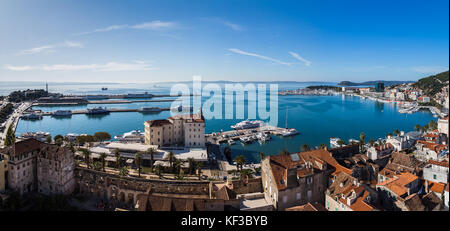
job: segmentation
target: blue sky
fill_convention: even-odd
[[[449,4],[448,0],[420,1],[277,1],[249,0],[171,1],[65,0],[30,1],[20,0],[1,0],[0,8],[0,80],[27,81],[126,82],[149,82],[191,80],[193,75],[201,75],[204,80],[264,81],[277,80],[302,81],[320,81],[413,80],[449,69]]]

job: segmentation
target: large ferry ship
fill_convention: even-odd
[[[70,110],[58,110],[54,112],[53,111],[52,116],[70,116],[72,115],[72,111]]]
[[[97,108],[87,109],[87,114],[91,115],[96,114],[109,114],[109,111],[101,107],[95,107]]]
[[[234,130],[248,129],[261,127],[265,123],[262,121],[258,120],[252,121],[247,120],[243,121],[231,126],[231,128],[236,129]]]
[[[25,114],[21,116],[21,119],[28,120],[38,120],[42,119],[42,115],[40,114],[35,113],[31,113],[29,114]]]
[[[117,140],[119,141],[128,142],[143,142],[145,138],[145,134],[139,130],[133,130],[133,131],[125,133],[122,135],[118,135],[113,138]]]
[[[140,110],[140,112],[147,113],[158,113],[162,111],[161,108],[157,107],[142,107]]]

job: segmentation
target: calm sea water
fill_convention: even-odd
[[[272,140],[264,144],[256,143],[243,146],[239,142],[231,147],[233,156],[240,155],[246,156],[249,162],[259,162],[258,153],[263,152],[269,155],[277,154],[285,148],[292,152],[300,150],[301,145],[307,144],[313,147],[324,143],[328,145],[330,137],[339,137],[346,140],[350,138],[358,139],[361,132],[366,133],[366,140],[379,138],[396,129],[407,131],[413,130],[414,125],[419,124],[423,125],[434,119],[428,111],[420,112],[408,115],[398,113],[395,104],[377,102],[367,99],[349,96],[278,96],[278,126],[285,127],[286,110],[288,107],[288,127],[294,127],[301,133],[296,136],[287,138],[272,136]],[[155,119],[162,119],[170,116],[170,112],[166,111],[158,114],[124,113],[113,113],[103,116],[72,115],[72,117],[59,119],[47,116],[38,121],[20,121],[16,130],[17,135],[29,131],[47,131],[53,135],[72,133],[83,133],[92,134],[98,131],[105,131],[114,136],[137,129],[144,130],[144,121]],[[49,87],[50,91],[68,94],[86,94],[105,93],[99,89],[104,86],[110,89],[105,92],[110,94],[135,93],[147,91],[154,94],[168,94],[171,84],[128,84],[94,85],[80,84],[75,90],[74,85],[59,85]],[[206,133],[217,132],[221,130],[231,130],[230,126],[242,120],[240,119],[212,119],[206,121]],[[87,107],[100,106],[114,108],[171,107],[172,102],[142,102],[144,103],[122,104],[87,105]],[[311,85],[318,85],[323,83],[283,83],[278,85],[280,90],[301,88]],[[61,109],[72,110],[86,109],[86,106],[65,106],[61,107],[33,107],[45,111],[53,111]],[[23,84],[20,89],[28,89]],[[9,91],[15,87],[10,86]],[[245,106],[249,102],[245,101]],[[28,87],[32,89],[36,87]]]

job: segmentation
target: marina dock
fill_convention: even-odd
[[[140,112],[147,113],[145,112],[144,112],[140,109],[127,109],[111,108],[107,108],[107,110],[109,113],[126,112]],[[88,110],[74,110],[70,112],[72,115],[79,114],[88,114]],[[43,116],[50,116],[54,114],[54,112],[43,112],[39,114]],[[169,108],[160,108],[161,111],[168,111],[171,109]],[[101,115],[99,114],[91,114],[94,115]]]
[[[257,128],[253,128],[236,130],[225,131],[221,132],[216,132],[208,134],[205,135],[207,140],[207,142],[209,142],[217,144],[229,142],[229,140],[236,141],[240,140],[240,139],[245,137],[248,138],[252,137],[261,132],[265,134],[276,135],[280,135],[288,129],[264,124],[263,126]]]

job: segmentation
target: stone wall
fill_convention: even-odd
[[[137,199],[137,195],[143,193],[158,193],[170,195],[183,195],[187,196],[209,198],[210,196],[210,182],[204,181],[178,181],[154,179],[147,179],[128,177],[121,177],[117,175],[83,168],[75,168],[75,177],[77,185],[77,191],[82,194],[90,195],[130,205],[134,205]]]

